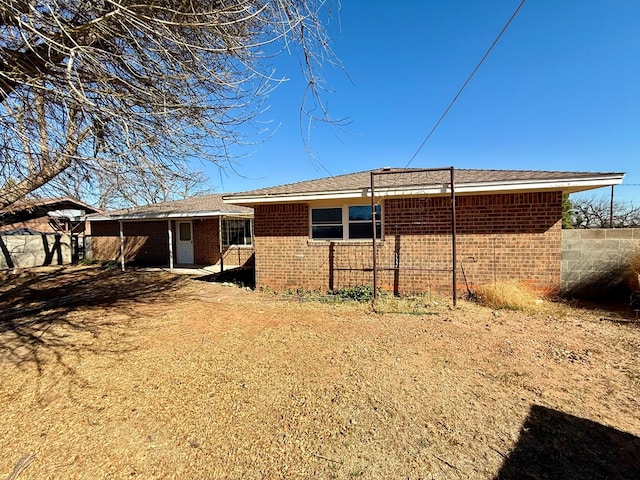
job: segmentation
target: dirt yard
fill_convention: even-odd
[[[454,309],[447,300],[425,300],[418,312],[372,313],[368,304],[312,302],[161,273],[129,273],[91,268],[45,270],[0,278],[0,478],[18,479],[317,479],[640,479],[640,324],[632,312],[550,306],[542,313],[496,311],[463,301]]]

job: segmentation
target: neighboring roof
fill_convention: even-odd
[[[244,217],[253,215],[253,209],[246,207],[229,205],[224,203],[222,199],[222,194],[207,195],[192,197],[186,199],[118,210],[113,211],[102,214],[96,214],[87,216],[88,221],[128,220],[143,219],[157,219],[188,218],[218,216],[239,216]]]
[[[25,235],[41,235],[45,233],[29,228],[18,228],[12,230],[0,231],[0,235],[2,236]]]
[[[83,210],[88,213],[96,213],[102,211],[76,199],[69,197],[57,197],[55,198],[34,198],[21,200],[14,203],[2,210],[0,210],[0,214],[12,214],[18,212],[27,211],[39,208],[46,208],[50,210]]]
[[[370,197],[371,172],[376,172],[374,185],[376,196],[431,195],[445,194],[450,192],[450,169],[384,168],[301,182],[237,193],[224,196],[225,202],[243,205],[251,205],[259,203],[268,203],[366,197]],[[501,193],[520,191],[560,190],[567,194],[621,183],[624,173],[566,172],[526,170],[498,170],[454,169],[456,194]]]

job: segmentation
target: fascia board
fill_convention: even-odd
[[[621,184],[624,174],[616,175],[571,179],[538,180],[501,182],[456,183],[456,194],[484,194],[530,190],[558,190],[574,192]],[[286,203],[363,198],[370,197],[370,187],[354,190],[283,194],[235,196],[223,197],[225,203],[244,205],[271,203]],[[412,186],[401,188],[379,187],[375,189],[377,196],[440,195],[446,194],[450,192],[449,182],[438,186]]]
[[[249,205],[261,203],[292,203],[323,200],[343,199],[364,198],[369,197],[369,188],[361,188],[363,189],[340,191],[330,191],[303,193],[281,194],[276,194],[249,196],[241,196],[223,197],[223,202],[231,204],[244,205]]]
[[[247,213],[228,211],[202,211],[200,212],[171,212],[157,213],[153,214],[149,213],[135,214],[136,213],[87,218],[88,221],[109,221],[132,220],[150,220],[173,219],[180,219],[224,216],[229,217],[245,217],[250,218],[254,215]]]
[[[95,215],[97,214],[93,214],[90,216],[86,216],[84,217],[85,221],[91,222],[94,221],[104,221],[113,220],[109,217],[103,214]]]

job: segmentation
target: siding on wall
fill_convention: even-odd
[[[541,192],[492,195],[459,196],[456,200],[457,228],[458,288],[464,288],[459,262],[465,259],[465,272],[468,280],[475,285],[496,281],[521,281],[543,290],[558,290],[560,281],[561,237],[561,192]],[[335,288],[372,284],[371,241],[336,242],[334,252],[330,253],[329,242],[309,240],[309,205],[305,204],[256,205],[255,218],[256,286],[278,289],[301,288],[328,290],[331,277]],[[424,291],[448,292],[451,287],[451,255],[450,199],[446,197],[426,198],[384,199],[383,212],[384,240],[378,245],[379,286],[405,293]],[[393,271],[399,258],[401,270]],[[476,259],[475,264],[468,257]]]

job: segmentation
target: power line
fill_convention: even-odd
[[[495,46],[509,26],[516,16],[521,8],[525,4],[526,0],[522,0],[514,12],[486,52],[462,86],[441,116],[416,151],[407,164],[406,167],[410,165],[438,127],[463,91]]]

